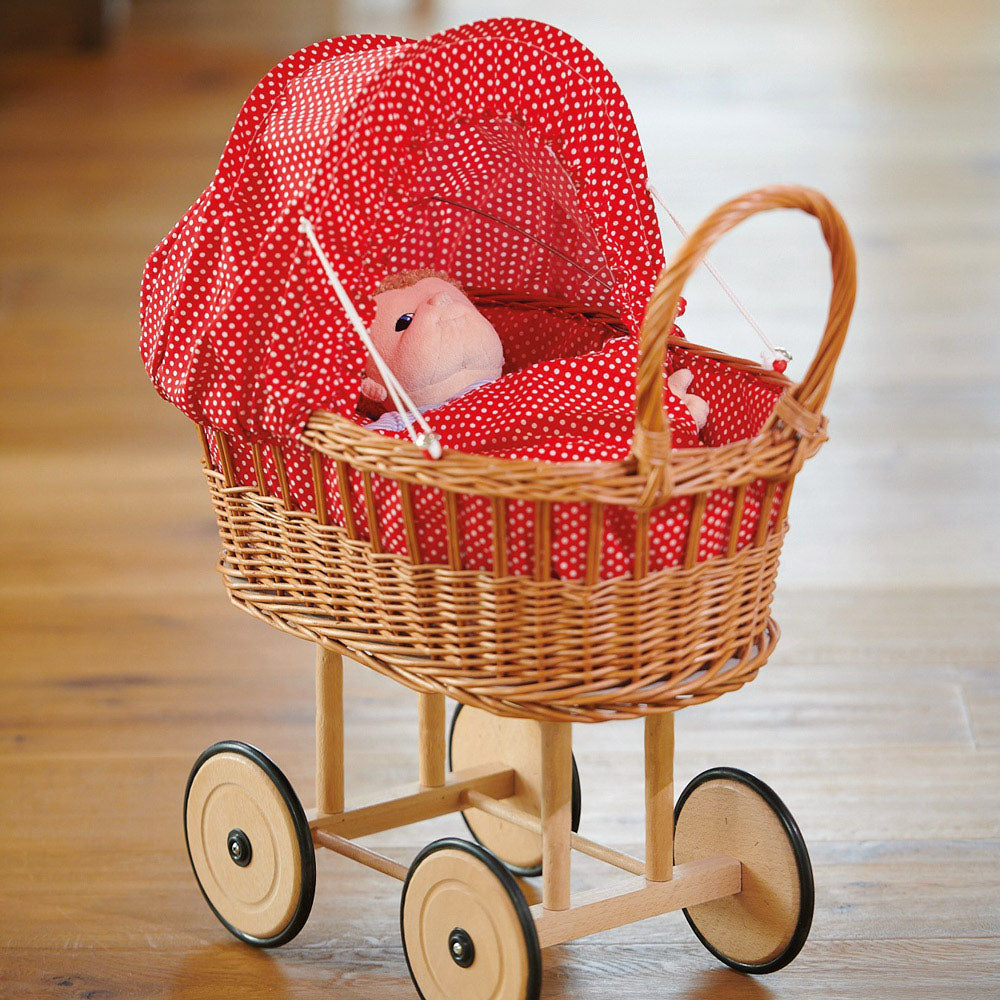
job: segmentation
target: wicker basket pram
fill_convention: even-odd
[[[258,748],[230,739],[210,745],[195,761],[184,796],[186,846],[202,894],[223,925],[249,945],[277,947],[299,934],[313,906],[319,846],[402,882],[400,928],[407,965],[421,998],[539,1000],[543,948],[679,909],[708,950],[734,969],[758,975],[785,967],[807,940],[814,907],[813,875],[804,839],[789,810],[765,783],[737,768],[714,767],[697,775],[674,801],[673,711],[737,689],[755,677],[779,638],[770,610],[794,478],[827,436],[822,412],[855,299],[855,253],[842,219],[825,197],[807,188],[781,186],[752,191],[719,207],[689,236],[666,269],[640,146],[624,97],[596,58],[568,35],[535,22],[503,19],[460,27],[419,42],[375,36],[327,40],[293,54],[269,73],[244,104],[212,185],[152,254],[144,276],[142,353],[157,389],[197,423],[222,542],[221,573],[235,605],[316,647],[316,807],[305,809],[281,769]],[[506,374],[529,379],[548,422],[509,406],[518,430],[587,428],[610,442],[607,461],[534,460],[459,449],[427,447],[363,427],[357,412],[366,301],[380,276],[413,268],[441,269],[475,293],[481,310],[526,333]],[[690,343],[673,326],[684,284],[718,238],[756,212],[798,208],[819,220],[832,262],[832,300],[818,351],[800,384],[760,365]],[[351,806],[345,796],[343,655],[418,691],[419,782]],[[572,724],[644,716],[646,850],[643,859],[579,835],[581,784],[572,752]],[[358,839],[458,811],[473,840],[436,839],[406,867]],[[664,379],[685,367],[721,415],[702,438],[682,427],[680,401],[665,396]],[[571,893],[571,852],[581,852],[630,876],[611,888]],[[604,366],[537,386],[548,361],[583,366],[597,354]],[[512,874],[542,876],[541,900],[530,906]],[[590,384],[598,386],[600,406],[584,406]],[[447,728],[445,694],[460,702]],[[474,418],[502,416],[486,403]]]
[[[507,715],[554,720],[589,721],[633,717],[709,700],[751,681],[774,647],[780,632],[769,614],[792,485],[799,470],[825,439],[823,408],[854,301],[855,263],[851,241],[841,217],[822,194],[800,187],[772,187],[748,193],[721,206],[690,235],[656,285],[642,330],[633,454],[623,463],[540,464],[451,452],[436,461],[408,442],[381,437],[340,416],[318,412],[309,421],[299,444],[307,450],[317,496],[316,514],[295,509],[286,483],[281,445],[270,448],[282,487],[276,494],[236,482],[225,434],[205,432],[207,471],[222,539],[221,571],[234,604],[285,631],[340,651],[416,690],[441,692],[463,703]],[[777,208],[797,208],[818,218],[831,253],[833,288],[828,320],[814,361],[798,386],[757,365],[670,336],[684,283],[716,239],[754,213]],[[672,450],[662,408],[664,355],[666,351],[699,353],[786,385],[770,420],[757,437],[723,447]],[[329,466],[346,492],[348,470],[360,470],[369,502],[373,475],[398,482],[411,546],[409,559],[381,550],[377,517],[370,515],[365,538],[351,516],[344,527],[330,522],[324,484]],[[546,579],[551,504],[568,501],[587,504],[592,540],[585,580]],[[684,560],[676,567],[649,572],[648,520],[653,511],[677,495],[693,498]],[[635,571],[632,578],[597,579],[602,516],[611,504],[629,508],[637,514]],[[457,499],[464,494],[488,500],[493,516],[494,566],[492,574],[461,567]],[[449,563],[442,566],[420,562],[410,489],[419,484],[442,492],[447,519]],[[512,576],[505,571],[506,506],[510,499],[535,504],[535,578]],[[725,490],[733,496],[733,529],[724,555],[697,562],[697,539],[709,494]],[[737,549],[736,531],[747,489],[764,480],[763,512],[751,544]],[[259,471],[261,446],[255,446],[255,465]]]
[[[146,367],[161,393],[200,425],[223,546],[221,569],[234,603],[279,628],[344,653],[412,687],[505,715],[548,720],[595,721],[669,711],[735,690],[755,676],[779,637],[769,612],[793,479],[824,438],[823,406],[854,302],[855,266],[851,242],[840,216],[823,196],[805,188],[773,187],[749,193],[720,207],[689,237],[667,269],[638,136],[622,92],[592,54],[556,28],[503,18],[458,28],[419,42],[375,36],[334,39],[308,47],[273,68],[242,108],[212,184],[154,252],[143,275],[143,351]],[[414,267],[443,270],[466,288],[491,288],[479,305],[521,315],[525,336],[540,341],[574,323],[629,336],[636,413],[630,441],[627,413],[615,410],[617,461],[526,461],[454,449],[433,460],[416,445],[363,428],[357,419],[364,316],[375,281]],[[773,208],[798,208],[818,218],[832,256],[833,288],[828,322],[816,357],[799,386],[760,365],[698,346],[675,334],[674,320],[684,283],[716,239],[748,216]],[[740,432],[696,448],[673,447],[665,418],[665,360],[671,369],[714,365],[734,382],[762,386],[769,405]],[[578,558],[571,575],[555,568],[566,541],[552,526],[573,507]],[[559,335],[530,361],[586,355]],[[434,551],[421,545],[428,492],[436,495]],[[483,529],[470,560],[463,514],[472,505]],[[655,530],[667,517],[676,521],[669,560]],[[309,229],[332,277],[328,284],[302,236]],[[613,523],[616,572],[607,572],[607,524]],[[387,538],[386,491],[393,492],[393,526]]]

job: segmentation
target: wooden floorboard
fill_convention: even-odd
[[[791,807],[810,845],[818,889],[813,933],[796,963],[760,981],[719,968],[676,913],[546,951],[543,998],[995,1000],[1000,994],[1000,567],[1000,243],[1000,8],[987,2],[888,4],[633,2],[601,7],[550,1],[531,7],[533,15],[565,26],[604,56],[632,101],[654,181],[688,225],[738,190],[773,181],[801,181],[826,190],[840,206],[858,241],[861,282],[858,311],[828,408],[832,440],[797,483],[775,607],[784,638],[759,678],[741,692],[678,715],[677,786],[712,764],[729,763],[762,775]],[[187,864],[180,815],[185,776],[201,748],[219,738],[249,739],[273,755],[310,806],[313,758],[313,651],[231,608],[214,567],[218,545],[192,427],[154,395],[137,358],[137,283],[145,255],[208,182],[238,105],[259,76],[285,52],[325,34],[358,30],[420,31],[412,10],[301,0],[286,4],[135,0],[131,25],[109,53],[5,55],[0,67],[0,990],[2,998],[413,998],[398,935],[399,884],[324,852],[312,918],[294,943],[273,954],[233,942],[204,906]],[[759,220],[717,248],[715,259],[801,374],[822,322],[828,280],[817,230],[798,219]],[[417,710],[411,694],[355,664],[345,670],[349,800],[415,779]],[[642,725],[619,723],[574,729],[584,795],[582,834],[642,853]],[[760,349],[718,290],[699,274],[683,324],[693,338],[752,356]],[[454,816],[367,838],[366,843],[404,863],[431,838],[465,832]],[[515,11],[510,4],[440,4],[427,26]],[[586,858],[574,870],[574,889],[596,887],[607,874]]]

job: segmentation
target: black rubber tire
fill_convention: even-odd
[[[309,826],[302,806],[289,781],[277,765],[259,749],[242,741],[226,740],[211,745],[200,754],[192,768],[185,787],[182,819],[188,857],[200,891],[210,909],[223,926],[239,940],[258,948],[271,948],[280,946],[292,940],[300,931],[309,917],[315,896],[316,872],[315,850]],[[301,859],[302,881],[299,901],[290,921],[280,932],[265,938],[257,937],[243,932],[222,917],[206,893],[192,859],[187,830],[187,808],[191,785],[200,768],[212,757],[222,752],[231,752],[246,757],[263,770],[279,792],[292,818]]]
[[[528,980],[524,1000],[539,1000],[542,981],[542,957],[534,920],[527,902],[513,875],[505,864],[491,852],[480,844],[457,838],[442,838],[427,844],[417,855],[411,864],[403,884],[400,902],[400,933],[408,972],[419,997],[426,1000],[414,976],[407,951],[403,922],[406,895],[412,876],[422,861],[435,852],[446,849],[454,849],[464,851],[474,856],[487,866],[510,897],[525,937],[529,964]]]
[[[573,754],[572,761],[571,824],[572,832],[578,832],[582,813],[582,790],[577,763]],[[542,865],[526,867],[509,864],[497,856],[499,861],[513,874],[520,877],[536,877],[542,875]],[[456,707],[449,725],[447,758],[448,770],[452,771],[452,743],[456,722],[464,706],[460,703]],[[474,841],[493,853],[489,847],[482,843],[463,812],[460,817]]]
[[[745,785],[761,797],[779,819],[792,848],[798,872],[800,892],[800,908],[798,920],[792,936],[784,950],[768,962],[755,965],[732,960],[718,950],[703,936],[685,907],[682,912],[695,935],[708,951],[728,967],[745,974],[762,975],[778,971],[788,965],[797,957],[809,935],[815,906],[815,888],[812,867],[806,844],[797,824],[788,808],[770,786],[750,773],[733,767],[719,766],[702,772],[689,782],[676,802],[674,813],[674,824],[676,828],[683,806],[693,791],[706,782],[719,779],[731,780]]]

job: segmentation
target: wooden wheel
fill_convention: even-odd
[[[529,906],[510,872],[482,846],[461,840],[449,838],[432,842],[419,853],[410,868],[402,890],[400,923],[404,952],[412,979],[422,1000],[538,1000],[541,983],[541,952]]]
[[[720,767],[703,772],[691,781],[680,797],[675,808],[675,864],[722,854],[737,858],[742,862],[742,889],[738,894],[684,909],[687,920],[705,947],[724,963],[741,972],[760,974],[776,971],[794,960],[809,934],[814,906],[814,887],[812,869],[805,843],[791,814],[771,788],[751,774],[732,768]]]
[[[189,776],[184,801],[185,834],[189,858],[203,896],[216,916],[236,937],[258,947],[273,947],[291,940],[303,926],[311,909],[315,888],[315,855],[308,824],[301,806],[287,779],[272,761],[254,747],[234,740],[213,744],[200,755]]]
[[[515,794],[507,802],[535,816],[540,816],[541,773],[541,750],[539,725],[535,721],[500,717],[480,709],[458,705],[452,718],[449,734],[448,761],[450,770],[458,770],[492,762],[501,762],[516,771]],[[516,875],[528,877],[540,875],[542,870],[542,848],[540,835],[476,809],[469,809],[461,813],[466,825],[475,840],[494,854]],[[579,774],[574,756],[572,763],[572,831],[579,830],[582,800]]]

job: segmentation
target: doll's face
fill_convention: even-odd
[[[373,342],[384,360],[418,407],[424,408],[438,405],[459,394],[473,384],[499,377],[503,366],[503,350],[494,328],[459,289],[439,277],[426,277],[407,287],[386,291],[376,296],[376,315],[370,331]],[[370,358],[365,373],[381,386],[382,380]]]

